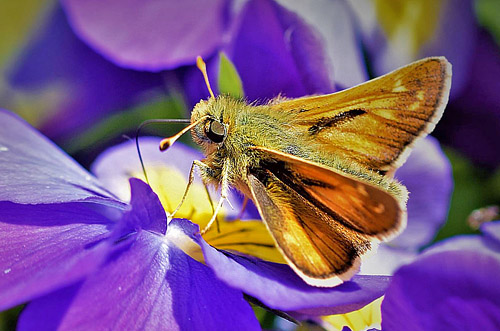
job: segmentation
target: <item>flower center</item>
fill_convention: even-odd
[[[258,220],[227,220],[227,209],[223,208],[218,214],[219,225],[215,224],[202,237],[211,245],[217,248],[254,256],[269,261],[281,263],[286,263],[280,252],[276,249],[274,241],[262,221]],[[176,208],[185,192],[187,184],[187,178],[178,170],[172,167],[159,166],[148,168],[148,176],[152,189],[158,196],[167,213],[171,213]],[[202,230],[211,218],[213,211],[209,198],[203,184],[195,180],[191,186],[184,202],[174,217],[187,219],[199,225]],[[186,252],[194,258],[201,261],[203,256],[200,251],[190,247]],[[142,173],[135,173],[131,175],[144,179]],[[211,193],[212,199],[217,199],[216,193]]]

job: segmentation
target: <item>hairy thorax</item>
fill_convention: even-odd
[[[201,170],[201,175],[206,182],[218,186],[222,179],[223,173],[227,174],[228,183],[247,194],[246,180],[249,169],[256,167],[264,160],[262,155],[251,147],[257,146],[265,147],[294,154],[300,149],[296,142],[300,139],[289,124],[294,119],[290,118],[293,114],[270,112],[266,105],[258,106],[249,105],[245,101],[222,95],[215,98],[200,101],[194,108],[192,113],[191,122],[195,122],[206,115],[207,120],[214,119],[225,125],[227,133],[223,141],[219,143],[215,143],[207,137],[206,128],[208,124],[204,120],[191,130],[194,141],[201,147],[206,158],[202,161],[207,167]]]

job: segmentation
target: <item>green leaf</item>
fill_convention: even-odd
[[[220,94],[227,94],[232,96],[236,98],[240,98],[244,97],[244,93],[241,79],[234,65],[227,57],[223,52],[219,53],[220,57],[219,66],[219,73],[218,86]]]

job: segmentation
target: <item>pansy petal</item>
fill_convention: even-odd
[[[500,244],[491,231],[487,230],[485,231],[481,226],[481,230],[486,232],[482,235],[464,235],[451,237],[441,241],[433,245],[424,251],[425,254],[431,254],[444,251],[471,251],[487,255],[491,255],[500,261]]]
[[[337,85],[344,88],[353,86],[369,80],[363,58],[361,43],[353,15],[352,11],[347,2],[339,1],[322,0],[317,1],[313,7],[307,2],[300,0],[280,0],[279,3],[301,16],[305,22],[313,27],[320,33],[323,42],[326,46],[326,53],[328,57],[327,65],[329,70]]]
[[[139,144],[144,163],[149,179],[154,191],[159,195],[164,207],[171,213],[178,205],[186,189],[189,172],[194,160],[200,160],[204,158],[200,152],[179,142],[175,143],[164,154],[159,151],[160,138],[152,137],[140,137]],[[98,157],[92,166],[92,172],[115,194],[126,201],[130,198],[128,178],[133,177],[144,178],[136,148],[135,142],[129,141],[108,149]],[[212,215],[212,208],[206,192],[198,175],[195,170],[195,180],[183,205],[175,217],[183,217],[197,220],[199,224],[209,221]],[[231,218],[238,217],[242,208],[242,196],[231,192],[228,198],[234,209],[224,207],[221,215]],[[259,217],[254,209],[246,209],[241,218]],[[210,189],[211,198],[215,200],[219,197],[220,193]]]
[[[500,324],[500,287],[497,280],[500,269],[500,261],[492,256],[470,251],[448,251],[423,256],[412,264],[400,268],[395,274],[382,302],[382,330],[424,330],[439,329],[496,330]]]
[[[360,274],[367,275],[391,275],[402,265],[412,262],[418,255],[417,251],[413,251],[399,248],[400,247],[392,247],[389,245],[379,245],[376,252],[365,257],[361,265]]]
[[[259,220],[245,220],[243,221],[235,220],[233,221],[219,221],[219,225],[214,225],[208,231],[203,234],[203,238],[207,243],[216,248],[231,251],[236,251],[248,255],[254,256],[267,261],[282,263],[286,263],[283,256],[276,247],[275,242],[265,224]]]
[[[0,309],[5,309],[32,299],[38,296],[71,283],[92,271],[104,260],[108,251],[100,242],[109,236],[108,226],[112,223],[102,214],[104,206],[87,203],[72,203],[41,205],[33,205],[17,204],[10,202],[0,202],[0,294]]]
[[[244,7],[235,23],[227,53],[235,65],[242,80],[245,93],[249,100],[260,100],[273,98],[281,93],[287,97],[297,97],[307,94],[331,92],[333,88],[326,65],[323,47],[318,37],[300,17],[273,2],[261,0],[250,0]]]
[[[162,75],[123,69],[106,60],[92,50],[77,37],[68,24],[66,16],[60,6],[56,5],[54,10],[40,28],[35,37],[22,52],[9,71],[9,83],[19,90],[40,93],[49,90],[58,97],[43,116],[38,112],[33,116],[42,132],[51,138],[60,141],[68,137],[73,137],[110,113],[118,111],[137,104],[146,97],[150,97],[156,91],[164,94],[164,83]]]
[[[159,329],[182,330],[258,330],[259,325],[248,303],[244,300],[241,292],[230,288],[216,278],[210,268],[192,259],[174,245],[169,245],[165,237],[143,231],[126,238],[126,243],[110,257],[100,270],[87,278],[76,289],[66,289],[34,301],[27,306],[20,319],[20,330],[30,329],[35,318],[43,318],[39,326],[56,319],[59,329],[140,329],[155,330]],[[64,317],[60,317],[60,311],[65,311]],[[49,330],[56,325],[49,325]]]
[[[233,287],[240,289],[247,294],[256,298],[270,308],[293,312],[304,315],[324,315],[349,312],[360,308],[379,297],[382,296],[389,282],[390,277],[384,276],[356,276],[351,280],[333,288],[321,288],[308,285],[293,272],[291,268],[287,265],[263,261],[249,256],[241,256],[215,249],[206,243],[198,233],[199,229],[194,223],[190,228],[185,224],[189,221],[178,220],[177,234],[183,233],[186,238],[190,238],[202,247],[206,264],[212,268],[217,276],[226,283]],[[169,229],[176,225],[169,223]]]
[[[500,221],[496,221],[492,222],[489,222],[482,224],[480,228],[482,233],[487,237],[494,241],[495,242],[500,246]]]
[[[166,234],[167,217],[158,197],[147,184],[136,178],[130,178],[129,181],[131,189],[131,194],[132,198],[130,202],[130,208],[123,216],[120,222],[120,230],[115,231],[127,231],[132,232],[140,229],[158,233],[159,234]]]
[[[67,202],[71,201],[90,200],[117,205],[122,204],[110,193],[91,175],[50,141],[17,116],[5,110],[0,110],[0,201],[10,201],[18,203],[30,203],[30,204]]]
[[[458,149],[476,164],[492,169],[497,168],[500,164],[500,155],[497,143],[500,139],[500,93],[497,93],[500,89],[500,55],[499,48],[492,36],[483,31],[479,34],[479,38],[475,49],[467,83],[461,94],[450,102],[436,130],[436,137],[443,143]],[[455,76],[455,65],[453,69]]]
[[[449,161],[441,149],[438,142],[435,138],[430,136],[417,142],[406,163],[396,171],[395,177],[405,185],[410,193],[407,207],[408,213],[408,221],[406,229],[397,237],[388,244],[404,249],[415,250],[430,242],[438,230],[446,221],[453,185],[452,169]]]
[[[194,63],[196,56],[200,55],[205,56],[213,52],[220,42],[224,34],[226,1],[222,0],[200,2],[195,0],[186,0],[181,2],[169,1],[157,1],[147,2],[136,0],[81,1],[65,0],[63,4],[72,26],[78,35],[98,52],[116,64],[125,67],[140,70],[158,71],[173,68],[182,65]]]
[[[139,177],[143,176],[141,165],[136,148],[135,141],[128,141],[111,147],[98,156],[92,165],[91,170],[101,182],[115,194],[127,202],[130,198],[130,193],[128,177]],[[159,144],[162,138],[154,137],[139,137],[139,146],[146,170],[166,165],[173,167],[176,171],[180,172],[183,177],[187,179],[192,164],[194,160],[199,160],[204,157],[200,152],[181,143],[177,143],[171,146],[166,152],[162,153],[159,150]],[[126,158],[127,162],[123,162]]]

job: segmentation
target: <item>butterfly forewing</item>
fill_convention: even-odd
[[[351,159],[368,168],[382,172],[394,170],[404,162],[409,152],[409,148],[416,138],[423,136],[431,131],[441,116],[447,101],[451,82],[451,65],[443,58],[429,58],[413,63],[374,80],[334,94],[288,100],[270,105],[276,111],[289,111],[297,113],[293,124],[306,138],[323,144],[326,151]]]

